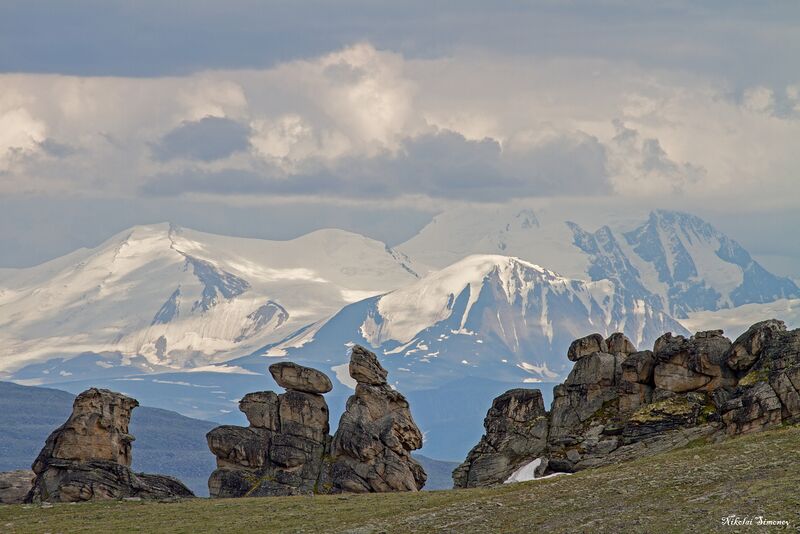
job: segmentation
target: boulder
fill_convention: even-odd
[[[770,385],[766,382],[758,382],[754,385],[744,387],[722,406],[722,420],[726,425],[728,435],[745,434],[760,431],[778,426],[782,421],[782,405],[780,399]]]
[[[524,465],[538,458],[547,445],[548,421],[541,392],[536,389],[513,389],[496,398],[484,419],[485,433],[479,442],[469,453],[465,461],[453,471],[454,486],[458,488],[486,486],[505,481],[520,465]]]
[[[280,362],[269,366],[269,370],[272,376],[278,385],[288,390],[317,394],[323,394],[332,390],[332,384],[329,378],[323,373],[317,370],[299,365],[291,362]]]
[[[357,382],[354,395],[349,398],[331,445],[331,461],[330,482],[332,491],[339,491],[360,493],[369,492],[416,491],[422,488],[427,477],[420,464],[410,456],[410,452],[422,447],[422,433],[413,421],[408,403],[403,395],[386,384],[387,371],[381,366],[375,354],[360,346],[355,346],[351,352],[350,374]]]
[[[128,428],[132,410],[139,405],[135,399],[104,389],[91,388],[77,396],[74,401],[72,414],[62,426],[51,434],[33,465],[33,469],[37,474],[45,469],[47,461],[54,458],[74,461],[105,460],[128,467],[131,465],[131,451],[134,438],[129,432]]]
[[[763,349],[775,335],[786,331],[786,327],[784,322],[773,319],[757,323],[753,325],[744,333],[735,340],[726,356],[728,366],[736,371],[743,372],[750,368],[760,356]]]
[[[16,470],[8,472],[0,472],[0,504],[20,504],[24,502],[26,496],[32,488],[35,473],[30,470]]]
[[[665,335],[656,340],[654,348],[656,363],[654,371],[654,384],[656,388],[677,393],[699,390],[710,391],[722,387],[732,387],[736,382],[734,374],[727,364],[727,356],[732,342],[723,336],[721,329],[712,331],[700,332],[688,339],[682,336]]]
[[[353,379],[362,384],[379,386],[386,383],[386,379],[388,372],[382,367],[373,353],[356,344],[351,351],[351,357],[349,365],[349,373]]]
[[[135,440],[128,430],[132,410],[139,404],[135,399],[108,390],[92,388],[78,395],[74,401],[72,413],[66,422],[48,437],[44,447],[33,464],[33,470],[36,476],[31,490],[26,498],[28,502],[54,501],[69,502],[130,497],[151,498],[192,497],[192,492],[176,479],[166,476],[135,473],[130,469],[131,459],[131,443]]]
[[[607,352],[613,354],[621,354],[628,355],[636,352],[636,348],[630,340],[622,333],[618,332],[611,334],[606,340]]]
[[[275,393],[271,391],[247,393],[239,402],[239,408],[246,416],[251,427],[279,431],[280,427],[279,410],[279,396]]]
[[[575,362],[586,356],[590,355],[596,352],[609,352],[604,338],[599,334],[593,334],[577,339],[572,342],[568,350],[567,356],[569,360]]]
[[[678,393],[693,391],[701,388],[712,381],[712,377],[695,372],[682,365],[671,363],[661,363],[654,369],[654,383],[658,388]]]

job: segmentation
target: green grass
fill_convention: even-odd
[[[727,527],[720,522],[728,514],[789,521],[791,531],[800,528],[800,426],[790,426],[769,432],[743,437],[712,445],[692,443],[692,447],[618,465],[544,480],[476,490],[454,490],[414,493],[216,500],[198,499],[170,503],[146,502],[111,502],[55,505],[50,508],[23,505],[0,507],[0,532],[245,532],[304,532],[317,534],[331,532],[677,532],[756,532],[787,531],[772,527]]]

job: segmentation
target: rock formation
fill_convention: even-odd
[[[521,465],[539,456],[547,448],[548,420],[541,392],[534,389],[513,389],[494,399],[493,403],[484,421],[486,433],[468,455],[466,460],[452,473],[456,487],[481,486],[505,480]]]
[[[192,492],[176,479],[167,476],[135,473],[131,470],[131,444],[135,439],[128,431],[131,413],[138,403],[135,399],[108,390],[92,388],[78,395],[74,401],[72,413],[66,422],[47,438],[45,445],[31,467],[36,476],[26,500],[30,502],[51,501],[72,502],[96,499],[110,499],[128,497],[154,498],[185,497],[193,496]]]
[[[335,437],[329,436],[329,412],[323,394],[333,389],[329,378],[319,371],[288,362],[273,364],[269,369],[276,382],[288,391],[280,395],[270,391],[250,393],[240,401],[240,409],[247,417],[250,427],[224,426],[213,429],[207,436],[209,448],[217,457],[217,468],[208,480],[211,497],[269,496],[316,493],[400,491],[420,489],[425,480],[425,472],[409,455],[423,443],[421,433],[412,420],[407,401],[386,383],[386,374],[374,354],[356,345],[351,354],[350,374],[358,383],[355,394],[349,400]]]
[[[754,325],[732,343],[720,330],[700,332],[689,338],[667,334],[656,340],[652,351],[637,351],[631,342],[620,333],[605,339],[597,333],[577,340],[568,349],[568,357],[575,365],[564,383],[554,388],[554,398],[550,413],[530,409],[529,414],[536,412],[538,424],[526,424],[525,418],[512,415],[516,410],[502,409],[512,398],[541,398],[538,390],[511,390],[496,399],[485,420],[486,434],[453,474],[456,487],[484,486],[502,482],[514,471],[536,459],[540,459],[537,475],[553,472],[569,472],[609,464],[682,446],[696,440],[716,440],[800,421],[800,329],[788,331],[782,321],[768,320]],[[521,453],[519,442],[537,444]],[[545,433],[546,445],[541,445],[542,428]]]
[[[0,504],[20,504],[24,502],[25,498],[31,489],[35,475],[32,470],[16,470],[7,472],[0,472]]]
[[[288,390],[280,395],[270,391],[249,393],[240,402],[239,407],[250,423],[250,427],[222,426],[214,429],[207,434],[208,445],[217,458],[218,469],[213,472],[209,480],[209,488],[211,497],[270,496],[287,495],[317,492],[323,470],[323,460],[330,446],[328,406],[322,394],[331,390],[333,386],[327,376],[316,370],[287,362],[272,364],[269,369],[278,384]]]
[[[359,492],[415,491],[422,488],[427,477],[421,465],[410,456],[410,452],[422,447],[422,434],[412,419],[408,403],[403,395],[391,388],[386,381],[387,372],[380,364],[375,354],[359,346],[354,346],[348,371],[357,382],[354,395],[349,398],[332,443],[331,453],[332,461],[331,481],[334,491]]]

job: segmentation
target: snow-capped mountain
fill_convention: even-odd
[[[278,344],[267,347],[259,353],[269,356],[287,356],[293,360],[325,365],[346,381],[346,375],[339,372],[346,360],[346,346],[355,342],[371,347],[383,356],[384,364],[391,369],[399,387],[418,389],[466,376],[475,376],[521,384],[553,381],[564,377],[572,364],[564,357],[571,341],[590,332],[610,333],[623,330],[636,344],[648,346],[665,331],[686,332],[681,325],[643,300],[627,299],[610,281],[587,282],[566,278],[532,263],[502,255],[474,255],[434,272],[407,286],[348,306],[330,318],[320,322]],[[238,365],[252,364],[252,358]]]
[[[140,226],[116,235],[94,249],[79,251],[33,268],[0,272],[0,370],[14,372],[15,377],[49,382],[80,374],[130,372],[132,366],[148,373],[198,367],[248,353],[270,341],[282,339],[294,330],[334,313],[346,304],[404,285],[418,278],[409,259],[378,242],[353,233],[324,229],[287,242],[224,237],[163,225]]]
[[[647,348],[665,331],[686,333],[676,316],[691,327],[719,322],[703,319],[707,311],[736,306],[757,315],[763,309],[795,310],[800,292],[791,281],[769,274],[740,246],[695,216],[672,212],[646,213],[569,209],[545,203],[532,209],[522,206],[514,209],[474,208],[441,213],[415,237],[397,248],[341,230],[322,230],[288,241],[231,238],[163,225],[134,227],[89,250],[80,250],[34,268],[0,270],[0,377],[30,384],[54,383],[74,393],[95,385],[132,394],[144,403],[164,406],[190,416],[233,423],[242,422],[235,403],[247,392],[277,387],[265,369],[276,358],[288,358],[331,373],[335,386],[328,398],[334,420],[353,386],[347,372],[347,349],[353,342],[372,347],[414,406],[414,414],[427,436],[425,452],[444,458],[461,458],[481,434],[480,418],[491,399],[509,388],[538,383],[549,400],[549,383],[560,381],[572,367],[564,355],[572,339],[594,332],[624,331],[639,347]]]
[[[789,279],[773,275],[756,262],[743,247],[698,217],[680,212],[657,210],[648,215],[631,213],[619,214],[618,210],[597,208],[586,210],[544,205],[535,210],[523,207],[452,210],[439,215],[417,235],[397,248],[431,269],[441,268],[471,254],[506,254],[537,262],[571,278],[596,281],[609,280],[624,290],[628,299],[641,300],[678,318],[685,318],[689,312],[724,309],[750,303],[761,303],[800,296],[800,289]],[[604,221],[595,231],[587,225],[597,221]],[[625,303],[630,310],[633,301]],[[586,218],[589,224],[577,221]]]

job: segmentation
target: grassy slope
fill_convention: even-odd
[[[728,532],[741,530],[723,526],[720,521],[724,515],[758,516],[789,521],[792,529],[800,528],[800,427],[796,426],[731,440],[715,445],[699,445],[654,457],[573,475],[488,489],[445,491],[383,495],[357,495],[221,500],[198,499],[176,503],[113,502],[55,506],[43,509],[35,506],[0,507],[0,530],[12,532],[311,532],[540,532]],[[748,531],[766,532],[774,529],[753,526]]]

